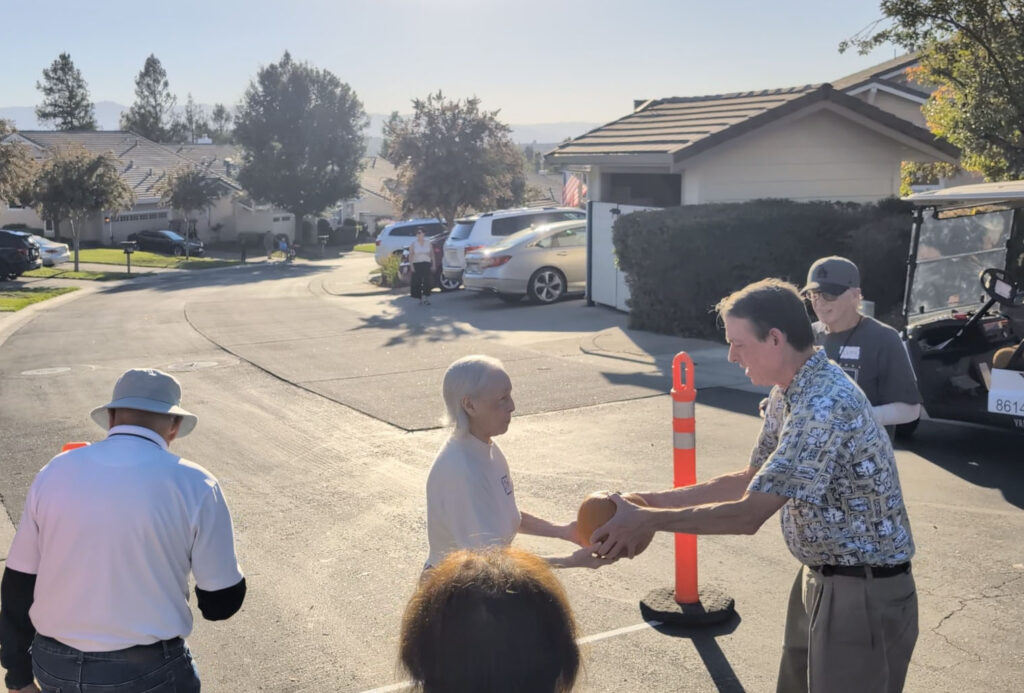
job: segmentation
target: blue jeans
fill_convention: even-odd
[[[83,652],[37,633],[32,648],[33,671],[43,693],[198,693],[200,689],[199,675],[188,648],[183,640],[177,639],[110,652]]]

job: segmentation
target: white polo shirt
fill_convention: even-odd
[[[471,435],[453,435],[440,450],[428,475],[427,488],[427,518],[429,550],[426,566],[436,566],[449,552],[460,549],[473,549],[511,544],[521,524],[521,515],[516,503],[514,489],[507,462],[497,444],[483,442]]]
[[[38,576],[30,616],[38,632],[82,651],[112,651],[188,635],[193,625],[188,602],[188,578],[191,571],[199,588],[210,591],[228,588],[243,579],[235,553],[231,517],[216,479],[202,467],[170,453],[164,440],[152,430],[135,426],[115,426],[103,441],[58,455],[38,473],[29,490],[22,518],[7,559],[8,568]]]

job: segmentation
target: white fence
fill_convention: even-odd
[[[627,303],[630,295],[625,279],[625,273],[618,269],[612,237],[612,227],[618,216],[638,211],[657,208],[631,205],[621,205],[605,202],[591,202],[588,212],[589,232],[591,241],[588,259],[589,268],[588,283],[588,299],[596,303],[612,307],[625,312],[629,310]]]

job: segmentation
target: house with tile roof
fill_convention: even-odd
[[[879,103],[880,95],[895,96],[894,92],[919,97],[898,80],[908,64],[901,62],[848,78],[843,86],[854,93],[825,84],[717,95],[638,100],[629,114],[558,146],[546,155],[546,161],[586,173],[591,203],[590,226],[591,247],[589,288],[591,300],[624,309],[629,290],[615,265],[610,232],[616,215],[637,209],[770,198],[870,202],[899,195],[902,161],[957,162],[960,152],[953,145],[939,139],[915,120],[916,115],[895,102]],[[608,289],[610,299],[597,296]],[[912,100],[918,117],[921,105]]]
[[[222,195],[210,209],[193,214],[194,230],[203,241],[234,240],[241,234],[259,235],[268,230],[292,236],[294,225],[291,214],[265,205],[261,207],[245,204],[242,188],[216,159],[199,160],[185,155],[173,145],[162,145],[128,131],[19,131],[4,138],[25,145],[36,160],[43,161],[60,147],[77,145],[94,154],[108,154],[116,161],[120,174],[136,196],[133,208],[123,212],[104,212],[84,221],[80,230],[82,241],[114,246],[136,231],[169,228],[183,231],[185,224],[180,212],[163,206],[160,201],[160,187],[170,173],[184,166],[199,166],[217,185]],[[39,218],[34,210],[0,202],[0,225],[23,224],[33,228],[43,228],[48,235],[54,235],[52,227]]]

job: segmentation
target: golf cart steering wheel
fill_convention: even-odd
[[[989,268],[982,271],[980,275],[980,282],[983,289],[990,299],[1004,306],[1016,305],[1024,294],[1024,288],[1014,282],[1003,269]]]

